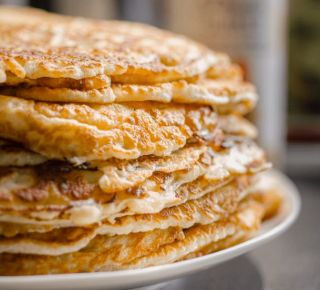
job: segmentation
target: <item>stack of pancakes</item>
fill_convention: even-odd
[[[263,219],[275,213],[281,198],[256,174],[270,167],[263,151],[255,144],[256,128],[242,116],[253,108],[257,99],[255,88],[250,84],[244,82],[242,72],[226,55],[214,52],[190,40],[153,27],[135,23],[96,21],[55,15],[36,10],[12,8],[0,8],[0,182],[0,275],[18,275],[104,271],[145,267],[180,261],[229,247],[250,237],[259,227]]]

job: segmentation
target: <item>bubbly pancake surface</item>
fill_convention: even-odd
[[[0,96],[0,125],[2,129],[0,133],[2,137],[21,142],[27,147],[52,159],[67,159],[74,163],[81,163],[92,160],[103,160],[113,157],[124,159],[134,159],[144,155],[154,154],[159,156],[168,155],[172,152],[185,146],[188,140],[192,137],[197,136],[208,139],[215,139],[217,116],[209,107],[179,104],[158,104],[147,102],[139,102],[103,105],[95,105],[57,104],[31,101],[7,96]]]
[[[243,71],[224,54],[215,52],[187,38],[143,24],[115,21],[101,21],[63,16],[26,8],[0,7],[0,139],[0,184],[0,275],[24,275],[87,272],[142,268],[189,259],[228,247],[247,239],[259,228],[261,221],[274,215],[281,205],[281,196],[270,181],[258,182],[256,174],[270,167],[263,151],[251,140],[257,137],[257,129],[243,117],[256,105],[257,95],[254,86],[245,82]]]
[[[259,211],[263,210],[263,219],[266,219],[276,214],[280,207],[282,195],[274,181],[268,179],[264,174],[259,178],[259,182],[252,187],[252,183],[248,183],[247,180],[242,178],[206,195],[199,199],[188,201],[181,205],[166,209],[157,214],[138,215],[119,219],[115,224],[111,224],[105,221],[101,224],[88,227],[83,227],[54,230],[44,234],[20,234],[13,237],[2,237],[0,240],[0,252],[5,252],[55,256],[70,252],[74,252],[86,247],[89,243],[99,235],[127,235],[136,232],[149,232],[158,229],[166,229],[174,227],[185,229],[199,225],[211,225],[226,219],[236,211],[242,211],[239,216],[246,227],[250,227],[258,222],[253,223],[250,207],[260,207]],[[187,255],[184,259],[209,253],[219,249],[220,241],[218,244],[214,241],[202,246],[197,250]],[[239,242],[248,237],[246,230],[238,233],[223,243],[226,247]]]
[[[80,79],[104,74],[113,75],[115,82],[136,83],[155,83],[180,79],[204,73],[212,66],[220,66],[230,62],[229,58],[222,54],[215,53],[195,42],[183,37],[147,25],[113,21],[98,21],[79,18],[65,17],[29,9],[20,9],[0,8],[0,32],[2,36],[0,42],[0,71],[1,81],[5,82],[7,73],[13,74],[21,78],[27,78],[34,79],[43,77],[58,78],[69,78]]]
[[[27,86],[11,86],[0,87],[0,94],[20,97],[30,99],[53,102],[107,103],[117,102],[146,101],[189,103],[198,104],[210,105],[216,108],[218,112],[225,113],[235,112],[243,114],[247,113],[254,107],[257,100],[257,95],[253,86],[247,83],[218,80],[204,79],[191,83],[184,80],[166,83],[151,85],[123,84],[117,84],[100,88],[87,89],[87,90],[70,87]]]
[[[32,262],[34,255],[20,255],[0,254],[0,275],[19,275],[17,271],[19,269],[21,275],[30,265],[29,274],[41,273],[42,264],[44,272],[51,268],[51,273],[59,273],[84,272],[90,269],[101,267],[101,264],[110,263],[110,265],[121,263],[124,261],[130,261],[134,259],[147,254],[160,248],[162,245],[173,242],[177,239],[183,238],[183,231],[178,228],[172,228],[165,230],[157,230],[146,233],[136,233],[129,236],[125,235],[110,237],[105,235],[99,236],[92,240],[89,245],[80,252],[73,253],[57,256],[42,256],[38,256],[38,266]],[[19,261],[23,262],[19,266],[16,260],[23,257],[27,259]],[[5,265],[10,268],[6,271],[4,269]],[[60,263],[59,269],[53,269]]]
[[[19,144],[2,139],[0,139],[0,167],[15,167],[32,166],[44,163],[49,160],[47,158],[41,155],[24,148]]]
[[[158,213],[127,216],[119,218],[113,223],[107,221],[87,227],[67,228],[53,230],[46,233],[34,233],[22,234],[11,237],[0,237],[0,253],[3,252],[51,255],[60,255],[65,253],[77,251],[84,247],[93,239],[98,235],[121,235],[139,232],[146,232],[158,229],[166,229],[172,227],[188,228],[196,224],[209,224],[225,218],[229,215],[236,211],[238,204],[247,194],[251,181],[247,178],[243,177],[228,184],[197,199],[188,201],[180,205],[164,209]]]
[[[195,252],[208,245],[242,233],[242,232],[249,233],[257,229],[259,225],[264,212],[263,207],[259,203],[252,201],[248,201],[239,211],[228,218],[219,222],[203,225],[197,225],[183,231],[176,228],[171,228],[164,230],[156,230],[143,233],[137,233],[110,237],[103,235],[99,236],[91,241],[85,248],[77,252],[56,256],[49,256],[18,254],[0,254],[0,275],[19,275],[63,273],[101,271],[134,268],[140,268],[168,263],[178,261],[190,253]],[[176,233],[172,235],[172,230]]]
[[[144,157],[136,161],[121,161],[117,164],[110,161],[96,163],[96,169],[76,169],[70,166],[49,164],[26,168],[3,168],[0,181],[0,209],[2,222],[17,221],[24,223],[55,226],[55,227],[90,224],[106,218],[112,221],[117,217],[141,213],[156,213],[166,207],[180,204],[190,199],[198,198],[222,185],[237,175],[255,173],[268,167],[265,158],[264,152],[251,141],[229,138],[229,141],[225,141],[226,147],[217,151],[209,145],[191,145],[174,153],[169,157],[148,159]]]

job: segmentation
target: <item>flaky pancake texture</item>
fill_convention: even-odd
[[[228,217],[231,213],[235,212],[240,201],[247,195],[249,184],[247,178],[238,180],[229,184],[198,199],[188,201],[180,205],[164,209],[158,213],[150,214],[140,214],[118,218],[115,223],[111,223],[106,220],[99,224],[81,228],[68,228],[53,230],[46,233],[36,233],[22,234],[11,237],[0,237],[0,252],[52,255],[59,255],[70,252],[74,252],[83,248],[93,239],[98,235],[122,235],[137,232],[146,232],[158,229],[166,229],[172,227],[188,228],[196,224],[209,224]]]
[[[27,147],[52,159],[67,159],[74,163],[80,163],[92,160],[103,160],[113,157],[124,159],[134,159],[144,155],[153,154],[159,156],[167,155],[176,150],[183,147],[191,137],[196,136],[213,140],[217,123],[217,115],[208,107],[181,105],[171,105],[148,103],[138,103],[99,105],[52,104],[19,99],[14,97],[0,96],[0,125],[2,129],[0,133],[2,137],[21,142]]]
[[[10,166],[16,167],[31,166],[38,165],[44,163],[48,161],[48,159],[42,155],[36,153],[24,148],[20,144],[14,143],[0,138],[0,167],[12,167]]]
[[[0,7],[0,275],[24,275],[93,272],[143,268],[190,259],[229,247],[248,239],[258,230],[262,221],[276,214],[281,206],[281,194],[271,181],[259,181],[257,174],[271,167],[264,152],[254,141],[258,130],[243,116],[253,109],[257,101],[257,94],[254,86],[246,82],[240,66],[231,62],[227,55],[215,52],[185,37],[143,24],[115,21],[102,21],[56,15],[39,10],[26,8]]]
[[[13,74],[21,78],[26,78],[34,79],[43,77],[58,78],[68,78],[79,79],[104,74],[113,75],[116,82],[145,83],[155,83],[180,79],[203,73],[212,66],[228,63],[229,59],[224,55],[213,53],[208,49],[184,37],[146,25],[113,21],[96,21],[79,18],[65,17],[29,9],[23,9],[1,8],[0,13],[0,32],[2,36],[0,42],[0,78],[1,82],[5,82],[7,73]]]
[[[264,212],[263,206],[255,201],[250,200],[244,202],[237,213],[222,221],[206,225],[197,225],[188,229],[183,231],[176,228],[170,228],[166,230],[158,230],[144,233],[140,233],[113,237],[100,236],[94,239],[83,249],[77,252],[56,256],[27,255],[23,254],[0,254],[0,275],[13,275],[48,274],[61,273],[84,272],[112,270],[135,268],[140,268],[168,263],[177,261],[194,252],[197,252],[203,248],[213,243],[220,242],[220,246],[216,250],[224,247],[223,240],[231,238],[241,235],[246,235],[252,232],[258,228]]]
[[[204,79],[191,83],[184,80],[153,85],[121,84],[107,85],[101,88],[81,89],[86,83],[77,86],[69,81],[62,81],[51,84],[40,86],[37,84],[25,86],[0,86],[0,94],[20,97],[30,99],[53,102],[105,103],[139,101],[154,101],[168,103],[168,102],[187,103],[210,105],[216,108],[217,112],[224,113],[236,112],[244,114],[250,111],[256,105],[257,97],[254,87],[247,83],[224,81],[220,81]],[[49,81],[42,81],[44,84]],[[49,87],[56,85],[57,87]],[[59,87],[64,85],[66,87]]]
[[[84,225],[107,219],[112,222],[117,217],[142,213],[156,213],[167,207],[180,204],[190,199],[198,198],[214,190],[228,182],[236,176],[256,173],[268,167],[265,159],[264,152],[253,143],[245,139],[235,139],[230,138],[223,143],[227,146],[219,151],[209,145],[191,145],[174,153],[170,157],[149,159],[144,157],[136,161],[108,161],[95,163],[96,169],[75,169],[69,166],[56,164],[49,164],[26,168],[6,168],[0,169],[0,222],[19,222],[41,226],[60,227],[79,225]]]

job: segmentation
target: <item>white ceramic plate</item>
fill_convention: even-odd
[[[256,236],[240,244],[224,250],[201,257],[177,263],[134,270],[128,270],[112,272],[69,274],[33,276],[0,277],[0,289],[10,290],[12,289],[35,290],[39,289],[43,290],[48,289],[62,290],[73,289],[79,290],[82,289],[126,289],[145,286],[164,282],[211,267],[250,251],[274,238],[286,230],[294,221],[297,217],[300,209],[300,199],[299,194],[294,184],[286,177],[282,174],[276,171],[272,171],[269,173],[278,183],[280,188],[284,194],[284,201],[281,209],[278,215],[264,223],[261,229]]]

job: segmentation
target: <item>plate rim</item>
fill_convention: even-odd
[[[301,208],[301,199],[297,188],[293,182],[282,173],[276,170],[270,170],[266,174],[278,180],[280,185],[284,190],[284,206],[290,205],[291,210],[281,221],[277,223],[277,219],[281,218],[281,213],[268,221],[261,228],[267,228],[264,233],[259,232],[254,236],[248,240],[226,249],[200,257],[194,258],[189,260],[168,264],[149,267],[141,269],[134,269],[105,272],[83,273],[58,274],[42,275],[18,276],[0,276],[0,288],[4,286],[12,286],[16,287],[20,285],[27,286],[40,286],[44,283],[53,284],[64,282],[65,283],[76,282],[80,283],[87,280],[103,281],[112,280],[110,286],[114,285],[116,287],[115,281],[118,280],[123,283],[118,283],[118,287],[124,287],[130,285],[135,286],[149,283],[153,281],[163,281],[164,275],[167,280],[173,279],[189,273],[198,271],[223,262],[229,260],[254,249],[277,237],[285,231],[294,223],[298,216]],[[225,255],[229,258],[224,259]],[[274,226],[271,224],[278,223]]]

